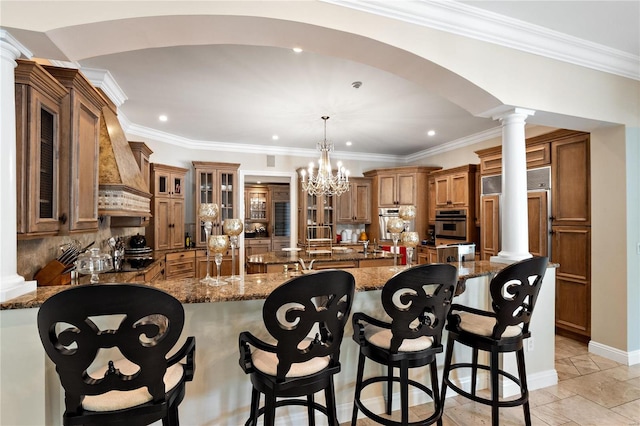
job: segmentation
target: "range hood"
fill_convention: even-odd
[[[150,205],[151,195],[116,115],[110,107],[104,106],[102,112],[102,116],[100,133],[99,170],[98,214],[103,215],[121,217],[150,217]]]

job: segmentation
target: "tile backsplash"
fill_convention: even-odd
[[[17,241],[17,273],[25,278],[25,280],[32,280],[35,273],[53,259],[57,258],[61,254],[60,247],[74,240],[78,241],[81,247],[86,246],[95,240],[95,244],[91,247],[97,247],[106,252],[110,252],[106,241],[111,237],[127,237],[138,234],[145,235],[145,227],[117,228],[110,228],[110,217],[105,217],[105,221],[99,222],[99,229],[97,233],[86,233],[63,236],[58,236]]]

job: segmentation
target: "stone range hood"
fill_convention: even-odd
[[[115,113],[106,105],[102,110],[102,116],[100,134],[99,169],[98,213],[102,215],[120,217],[134,217],[147,218],[151,216],[150,209],[151,195],[122,128]]]

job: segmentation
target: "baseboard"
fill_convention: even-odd
[[[527,386],[530,391],[556,385],[558,384],[558,377],[555,369],[553,369],[531,374],[527,374]],[[520,388],[513,382],[507,379],[503,381],[502,394],[503,397],[509,397],[520,393]]]
[[[620,363],[626,365],[634,365],[640,363],[640,350],[628,352],[599,343],[591,340],[588,345],[589,352]]]

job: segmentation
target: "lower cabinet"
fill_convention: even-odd
[[[206,277],[207,267],[207,263],[206,250],[196,250],[196,278],[200,279]],[[232,269],[232,258],[230,250],[223,258],[221,266],[221,276],[230,276]],[[217,267],[214,258],[215,254],[211,253],[210,255],[209,268],[209,272],[210,276],[215,278],[217,275]],[[236,275],[239,275],[239,259],[236,254]]]
[[[166,279],[189,278],[193,278],[195,275],[195,251],[184,251],[182,252],[170,253],[165,256],[165,275]]]
[[[166,263],[165,260],[159,260],[152,265],[146,272],[138,275],[134,277],[133,282],[148,283],[153,283],[165,279],[165,267]]]
[[[553,233],[552,244],[552,257],[551,261],[560,264],[556,271],[556,331],[561,334],[588,340],[591,329],[590,312],[591,306],[590,269],[590,227],[572,226],[555,226],[551,228]]]
[[[437,263],[437,251],[435,247],[417,246],[416,251],[417,255],[413,255],[418,257],[414,261],[418,264],[422,264]]]
[[[245,256],[248,257],[252,255],[258,254],[265,253],[272,251],[271,244],[271,239],[245,239]]]

